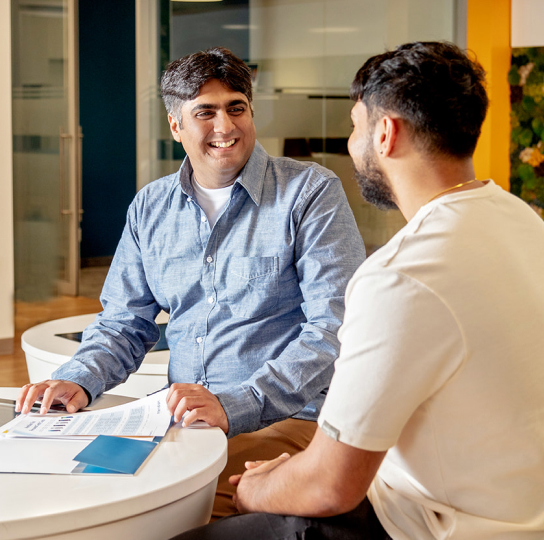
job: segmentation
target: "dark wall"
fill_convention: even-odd
[[[82,259],[112,256],[124,227],[127,208],[136,193],[136,101],[135,78],[135,0],[79,0],[80,120],[83,132],[82,181],[82,203],[83,208],[81,254]]]

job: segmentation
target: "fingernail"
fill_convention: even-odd
[[[45,407],[41,407],[40,410],[40,415],[42,415],[46,414],[47,410],[46,411]]]

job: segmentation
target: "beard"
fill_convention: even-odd
[[[368,139],[362,158],[362,164],[360,168],[355,167],[355,178],[360,189],[362,197],[368,202],[381,210],[398,210],[394,195],[390,186],[387,176],[379,165],[372,144],[371,138]]]

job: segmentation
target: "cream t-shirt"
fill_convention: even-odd
[[[341,350],[330,389],[319,419],[320,427],[346,444],[372,451],[389,450],[368,494],[383,527],[394,540],[467,540],[544,538],[544,275],[544,222],[523,202],[490,181],[482,188],[446,195],[422,207],[413,219],[386,245],[369,258],[354,275],[347,289],[345,320],[340,332]]]

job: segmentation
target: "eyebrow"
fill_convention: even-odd
[[[191,111],[193,113],[202,110],[219,110],[220,106],[213,104],[200,103],[200,104],[195,105]],[[239,99],[229,101],[226,108],[233,106],[240,105],[248,106],[248,104],[245,100]]]

